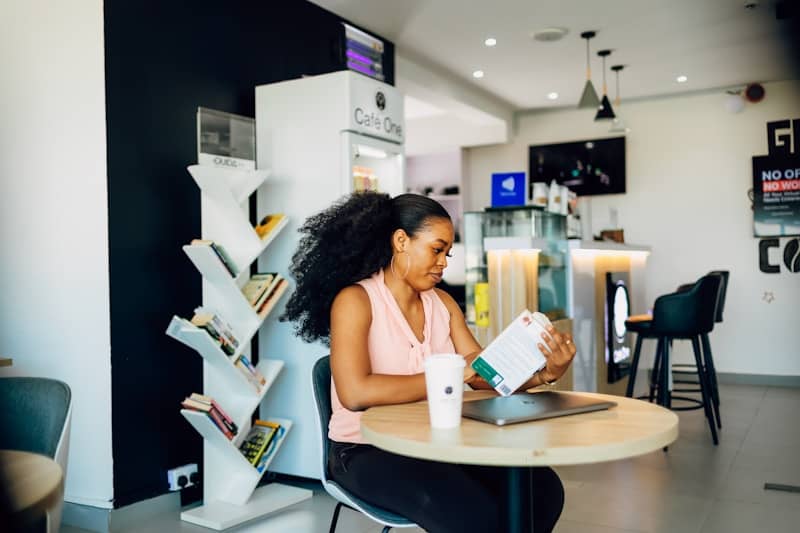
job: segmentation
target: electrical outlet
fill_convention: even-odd
[[[193,486],[192,475],[198,472],[198,468],[197,464],[193,463],[171,469],[167,471],[168,482],[170,491],[177,491],[187,487]]]

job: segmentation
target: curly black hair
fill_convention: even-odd
[[[442,218],[450,220],[449,214],[439,203],[427,197],[414,194],[405,194],[392,198],[386,194],[371,192],[358,192],[344,197],[328,209],[308,218],[298,230],[302,235],[293,257],[290,271],[296,282],[296,288],[279,320],[294,322],[297,335],[307,342],[322,341],[329,345],[330,323],[330,309],[336,295],[344,288],[369,277],[380,269],[389,265],[392,256],[391,237],[396,229],[403,229],[411,238],[426,225],[430,218]]]

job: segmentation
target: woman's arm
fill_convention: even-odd
[[[371,406],[411,402],[425,399],[426,391],[424,374],[408,375],[409,376],[373,374],[369,357],[368,338],[372,317],[369,297],[361,286],[354,285],[341,290],[334,300],[331,310],[331,370],[339,399],[344,407],[353,411],[364,410]]]

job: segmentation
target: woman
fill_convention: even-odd
[[[492,388],[468,366],[482,350],[468,328],[462,313],[450,295],[434,287],[440,282],[455,235],[449,215],[440,204],[424,196],[406,194],[391,198],[383,193],[356,193],[306,221],[300,230],[304,235],[293,258],[292,273],[298,285],[282,318],[295,321],[298,334],[308,341],[330,341],[332,373],[329,476],[357,497],[411,519],[430,533],[506,530],[504,509],[506,485],[505,469],[432,462],[395,455],[364,443],[359,430],[360,412],[372,406],[419,401],[426,398],[423,358],[433,353],[460,353],[466,358],[465,382],[474,388]],[[549,468],[534,468],[535,532],[551,531],[563,507],[563,488],[557,475]],[[539,343],[548,363],[521,388],[529,388],[557,380],[567,369],[576,351],[570,337],[549,329],[550,337]]]

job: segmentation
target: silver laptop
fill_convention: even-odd
[[[462,416],[487,422],[500,426],[510,424],[575,414],[607,409],[617,405],[616,402],[595,399],[587,396],[560,393],[555,391],[546,391],[537,393],[519,393],[504,397],[497,397],[463,403],[462,410]]]

